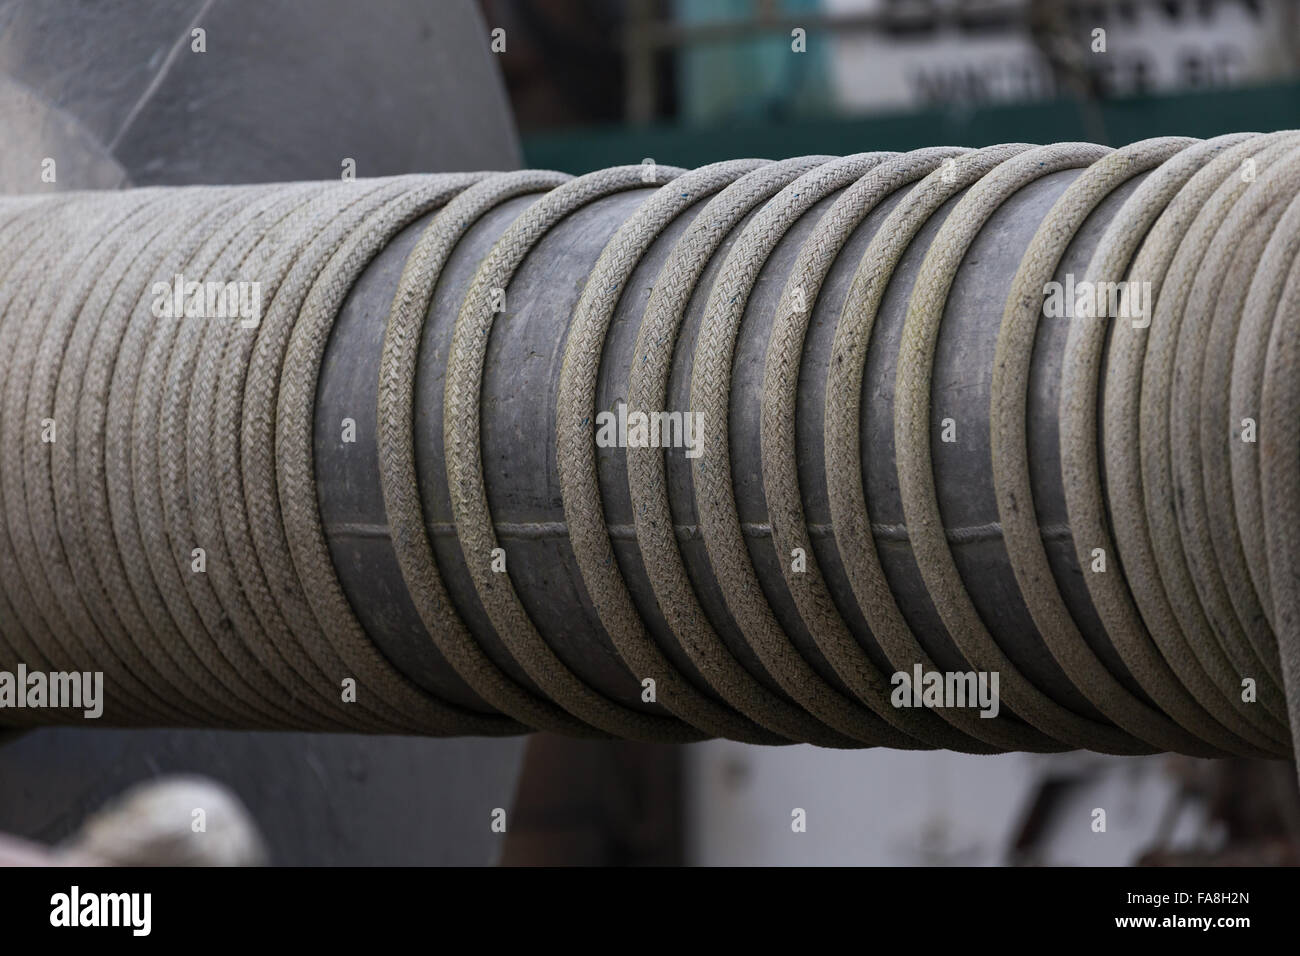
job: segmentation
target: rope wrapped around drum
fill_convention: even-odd
[[[95,719],[106,724],[493,736],[542,729],[581,736],[953,750],[1290,756],[1300,688],[1300,133],[1150,139],[1121,149],[1074,143],[731,161],[687,171],[646,162],[575,177],[539,170],[231,187],[160,188],[0,199],[0,725],[17,728]]]

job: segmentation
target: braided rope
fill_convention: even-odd
[[[823,725],[749,672],[710,624],[683,562],[667,491],[665,450],[629,445],[627,455],[629,492],[639,550],[661,612],[677,641],[704,679],[727,704],[759,725],[793,740],[806,740],[827,746],[854,746],[850,738],[826,730]],[[720,248],[730,231],[757,207],[804,174],[822,165],[830,157],[804,157],[765,166],[739,179],[716,196],[682,236],[664,266],[640,323],[628,387],[628,414],[665,408],[672,363],[687,305],[710,260]]]
[[[13,335],[0,359],[9,369],[4,381],[2,418],[9,423],[27,423],[22,411],[39,335],[50,306],[44,300],[52,289],[67,288],[61,280],[94,251],[107,236],[111,243],[114,229],[153,197],[149,194],[98,199],[87,205],[71,204],[57,211],[58,222],[89,226],[70,243],[67,235],[50,234],[48,243],[33,247],[18,266],[21,279],[10,278],[14,292],[5,319]],[[26,521],[21,455],[9,454],[0,461],[6,527],[18,571],[8,585],[19,616],[41,632],[51,635],[42,640],[43,647],[58,647],[63,655],[50,661],[62,670],[69,659],[87,659],[94,654],[95,632],[80,601],[65,606],[54,594],[36,557],[36,538],[46,536]],[[155,719],[143,677],[148,671],[127,645],[109,647],[109,654],[94,655],[102,664],[109,707],[120,708],[124,721],[135,723]],[[24,448],[35,436],[6,435],[5,441]]]
[[[313,669],[321,688],[337,688],[352,675],[327,642],[309,631],[312,615],[296,582],[290,579],[292,567],[268,567],[261,555],[281,550],[280,531],[268,502],[274,495],[274,475],[268,425],[261,427],[263,446],[245,440],[245,409],[250,417],[273,415],[274,369],[303,297],[328,258],[369,213],[399,194],[404,184],[381,180],[333,187],[286,220],[280,239],[268,242],[258,273],[265,304],[259,325],[249,330],[236,323],[210,325],[218,361],[216,394],[209,441],[218,466],[217,499],[230,562],[261,626],[271,640],[285,643]],[[356,706],[348,708],[359,729],[393,731],[402,725],[375,695],[358,692]],[[254,519],[248,485],[256,481],[262,511]]]
[[[1289,203],[1300,191],[1300,152],[1290,148],[1249,184],[1216,230],[1195,273],[1180,327],[1172,383],[1169,444],[1173,457],[1174,503],[1178,521],[1178,538],[1186,554],[1189,569],[1209,618],[1220,621],[1215,631],[1231,626],[1236,634],[1244,674],[1254,668],[1262,671],[1261,686],[1267,688],[1269,711],[1282,720],[1286,719],[1277,643],[1247,573],[1235,526],[1231,526],[1232,541],[1224,540],[1220,549],[1232,563],[1222,564],[1215,543],[1214,515],[1232,523],[1233,509],[1208,504],[1232,499],[1227,447],[1221,432],[1228,419],[1227,401],[1232,350],[1249,282],[1247,263],[1258,260]],[[1205,496],[1212,480],[1216,497]],[[1250,645],[1240,647],[1243,633]]]
[[[1257,183],[1239,172],[1220,183],[1198,211],[1190,226],[1185,225],[1164,277],[1143,356],[1142,384],[1139,423],[1143,489],[1156,564],[1185,632],[1191,634],[1208,629],[1223,651],[1235,679],[1227,682],[1225,691],[1240,708],[1240,675],[1258,675],[1260,707],[1244,706],[1246,714],[1257,717],[1256,726],[1285,741],[1285,710],[1280,690],[1274,683],[1239,627],[1227,597],[1207,580],[1204,599],[1200,600],[1185,558],[1175,511],[1176,492],[1170,461],[1169,424],[1171,414],[1170,399],[1177,342],[1185,327],[1194,323],[1187,321],[1187,299],[1195,277],[1201,274],[1204,251],[1232,207],[1247,190],[1258,195]],[[1287,155],[1296,143],[1295,136],[1281,136],[1254,155],[1256,175]]]
[[[324,729],[345,729],[347,724],[330,715],[295,678],[295,673],[276,647],[262,640],[245,640],[244,635],[257,632],[239,590],[229,588],[228,560],[219,526],[206,440],[196,440],[195,432],[207,437],[206,416],[215,364],[204,360],[208,354],[202,349],[208,325],[223,320],[210,317],[188,317],[180,322],[166,374],[160,409],[165,411],[159,423],[158,452],[166,532],[190,602],[201,621],[200,632],[210,635],[237,684],[246,680],[263,699],[277,703],[276,710],[292,721],[300,708],[311,713],[301,716]],[[312,185],[267,193],[217,228],[195,258],[196,271],[217,281],[240,281],[250,263],[250,253],[262,236],[267,223],[279,223],[310,200],[320,188]],[[207,574],[190,573],[187,544],[204,547],[208,563]],[[210,507],[191,507],[199,502],[211,502]]]
[[[556,655],[537,631],[509,579],[509,572],[497,573],[491,568],[491,557],[500,547],[489,512],[480,447],[480,386],[489,333],[495,321],[492,289],[505,289],[524,256],[550,227],[583,206],[615,193],[647,185],[644,167],[630,166],[601,171],[565,183],[528,208],[507,230],[477,272],[457,319],[448,363],[444,404],[444,431],[448,478],[461,548],[483,606],[517,661],[542,689],[575,718],[599,731],[649,740],[698,740],[699,733],[673,719],[639,712],[620,705],[589,687]],[[650,184],[659,185],[659,178],[674,179],[682,170],[655,167]]]
[[[991,388],[992,467],[1002,532],[1014,573],[1038,632],[1068,677],[1100,711],[1132,736],[1158,748],[1194,753],[1202,749],[1200,742],[1161,713],[1135,697],[1111,675],[1078,631],[1056,584],[1034,512],[1026,421],[1031,359],[1045,283],[1051,280],[1072,238],[1099,203],[1116,188],[1169,159],[1192,142],[1184,139],[1167,138],[1142,142],[1108,154],[1087,168],[1054,204],[1025,253],[1009,293],[998,337]]]
[[[690,405],[712,427],[709,454],[695,458],[692,470],[699,521],[715,577],[738,627],[769,673],[798,704],[839,733],[870,745],[916,748],[922,745],[881,721],[878,714],[857,705],[824,680],[799,653],[775,617],[751,563],[738,516],[732,477],[729,434],[731,374],[735,343],[748,298],[764,261],[792,223],[821,199],[850,184],[890,156],[871,152],[829,162],[795,180],[758,211],[729,251],[709,296],[692,366]],[[872,686],[866,698],[876,704],[885,695]]]
[[[188,487],[193,538],[207,550],[209,569],[206,582],[223,613],[216,626],[230,627],[270,673],[295,707],[309,710],[311,726],[323,729],[374,729],[382,725],[343,709],[336,689],[298,642],[291,640],[269,641],[255,608],[242,586],[221,518],[220,489],[222,469],[213,444],[217,397],[225,342],[230,333],[224,323],[206,318],[191,329],[196,341],[197,361],[192,377],[183,438],[178,432],[175,441],[184,443],[184,454],[172,466],[185,471],[174,478]],[[245,281],[263,281],[264,270],[278,248],[332,187],[315,184],[292,192],[273,212],[266,212],[260,228],[250,228],[248,223],[232,222],[230,238],[211,271],[219,282],[229,276],[243,277]],[[208,595],[199,594],[197,604],[210,606]]]
[[[125,646],[135,645],[135,654],[157,668],[170,697],[170,708],[184,712],[188,701],[200,702],[204,710],[219,714],[225,726],[252,726],[284,719],[228,670],[224,672],[198,632],[191,630],[185,640],[177,632],[167,633],[158,642],[145,635],[146,628],[122,623],[101,583],[100,589],[87,589],[87,603],[107,641]],[[59,358],[59,388],[55,397],[56,419],[75,420],[82,381],[97,325],[118,325],[117,316],[135,306],[140,282],[149,275],[164,242],[168,247],[182,235],[174,224],[188,215],[196,215],[203,225],[216,225],[217,217],[247,201],[246,190],[236,192],[216,191],[204,202],[178,203],[179,196],[157,209],[144,243],[131,243],[122,249],[122,273],[111,267],[102,273],[87,302],[101,304],[101,312],[82,307],[82,318],[67,349]],[[60,533],[66,553],[76,562],[89,554],[77,491],[77,466],[81,437],[78,429],[72,429],[53,448],[56,491],[51,500],[50,524],[60,519]],[[169,544],[149,544],[147,527],[143,532],[148,559],[169,559]],[[98,575],[93,565],[81,574],[94,581]],[[116,281],[116,287],[105,290],[104,281]],[[219,679],[222,692],[212,692]],[[145,429],[151,437],[157,429]]]
[[[1107,495],[1118,551],[1144,621],[1156,640],[1167,640],[1166,657],[1185,660],[1184,669],[1202,669],[1209,684],[1197,677],[1196,697],[1221,723],[1256,748],[1277,752],[1277,730],[1266,716],[1240,701],[1240,681],[1227,654],[1204,620],[1196,596],[1164,544],[1154,543],[1143,482],[1149,479],[1168,495],[1167,477],[1150,454],[1151,438],[1143,449],[1142,428],[1143,387],[1147,329],[1120,322],[1112,332],[1103,399]],[[1225,180],[1235,179],[1245,160],[1254,158],[1263,144],[1249,139],[1228,148],[1193,175],[1158,216],[1129,269],[1129,282],[1150,283],[1154,313],[1151,326],[1170,320],[1160,312],[1165,280],[1187,226]],[[1167,534],[1167,526],[1160,525],[1159,533]]]
[[[7,344],[3,312],[6,308],[11,288],[7,280],[15,260],[16,249],[27,246],[31,240],[27,230],[34,228],[39,229],[47,214],[38,201],[30,200],[24,202],[14,201],[13,205],[6,204],[0,211],[0,343]],[[21,659],[33,661],[35,666],[49,666],[41,648],[29,637],[5,591],[5,579],[15,572],[12,566],[12,553],[7,527],[0,516],[0,569],[10,569],[0,576],[0,643],[0,648],[14,660]],[[0,377],[7,376],[7,367],[0,361]],[[28,721],[35,720],[35,715],[21,715]],[[58,208],[52,202],[50,213]],[[0,435],[3,435],[3,423],[0,423]]]
[[[1300,508],[1300,427],[1295,414],[1300,395],[1300,385],[1294,372],[1300,365],[1300,261],[1296,259],[1288,271],[1268,342],[1260,401],[1260,484],[1262,497],[1270,518],[1265,527],[1269,577],[1272,591],[1273,617],[1292,722],[1300,716],[1300,700],[1295,696],[1300,689]]]
[[[178,333],[184,323],[180,316],[170,321],[156,322],[145,345],[138,374],[137,388],[130,414],[132,501],[142,554],[149,563],[147,573],[161,594],[168,616],[170,645],[183,652],[184,678],[174,691],[179,698],[211,700],[211,706],[219,708],[230,726],[256,726],[269,718],[257,715],[265,708],[210,637],[220,632],[207,630],[194,607],[184,579],[199,576],[190,572],[190,554],[196,543],[186,534],[169,535],[159,447],[164,438],[175,432],[186,411],[183,404],[164,403],[167,369]],[[206,274],[211,263],[205,261],[206,240],[183,267],[188,274]],[[256,191],[244,191],[237,202],[255,205],[260,198]]]
[[[919,749],[1287,754],[1300,703],[1300,432],[1292,413],[1300,393],[1300,133],[1154,139],[1115,151],[1080,143],[724,162],[693,171],[630,165],[575,178],[548,172],[408,176],[360,182],[149,190],[0,200],[0,668],[101,671],[110,724],[493,735],[543,728],[584,736],[687,742],[717,735],[750,742]],[[481,704],[442,701],[389,659],[353,609],[364,587],[334,565],[317,473],[337,442],[316,419],[316,391],[337,355],[332,331],[346,301],[400,232],[423,222],[398,276],[377,350],[375,470],[395,565],[431,645]],[[988,528],[945,527],[936,488],[953,451],[931,451],[938,343],[972,313],[949,293],[981,230],[1022,189],[1015,208],[1042,208],[1001,307],[991,364],[960,370],[988,390],[989,454],[979,463],[998,515]],[[582,255],[585,278],[556,322],[544,435],[516,436],[544,446],[558,519],[523,530],[560,539],[559,548],[508,549],[488,497],[502,463],[485,460],[482,435],[507,383],[484,387],[491,342],[509,348],[512,319],[548,257]],[[1017,654],[1053,660],[1078,695],[1067,705],[1022,673],[978,611],[956,556],[971,541],[1004,546],[1006,579],[1036,633],[1015,635]],[[1151,283],[1151,326],[1075,316],[1066,336],[1043,337],[1044,296],[1087,225],[1095,237],[1084,283]],[[678,395],[705,424],[704,453],[627,440],[625,485],[596,450],[597,395],[608,380],[630,415],[660,413]],[[1039,495],[1056,491],[1030,459],[1031,383],[1045,360],[1059,394],[1060,492],[1070,545],[1051,560]],[[1000,678],[1003,712],[988,720],[974,706],[899,705],[898,675],[939,670],[931,654]],[[257,283],[259,315],[158,314],[155,286],[177,276],[205,284]],[[517,585],[544,553],[563,563],[578,599],[567,641],[537,622]],[[0,726],[66,723],[68,711],[0,708]],[[491,247],[472,275],[448,265],[470,233]],[[434,550],[435,512],[449,507],[459,554]],[[869,417],[892,422],[892,446],[865,442]],[[622,672],[571,660],[577,646],[622,663]],[[440,407],[422,408],[424,372],[441,385]],[[763,521],[741,521],[741,499],[758,492]],[[433,461],[421,460],[424,428],[442,436]],[[1094,613],[1114,657],[1088,644]],[[759,449],[739,445],[739,423],[756,428]],[[905,525],[872,524],[897,506]],[[429,467],[448,485],[428,498]]]
[[[634,675],[656,675],[663,704],[689,724],[707,731],[709,735],[770,744],[778,739],[700,693],[671,663],[647,633],[617,566],[605,521],[597,473],[594,420],[597,379],[605,338],[615,308],[638,261],[659,233],[686,209],[763,164],[757,161],[744,160],[704,167],[673,180],[637,209],[606,247],[591,274],[570,323],[557,397],[557,436],[556,453],[569,538],[588,593],[610,638]]]
[[[1000,672],[1007,705],[1032,725],[1064,743],[1104,749],[1116,753],[1140,753],[1149,749],[1124,733],[1071,713],[1031,683],[996,644],[966,591],[945,536],[936,493],[931,455],[930,393],[931,367],[947,295],[957,265],[982,225],[1012,192],[1051,172],[1087,166],[1110,151],[1085,144],[1060,144],[1029,150],[1005,161],[971,188],[943,224],[924,261],[907,312],[897,370],[895,429],[900,491],[914,555],[936,607],[957,646],[978,670]]]
[[[32,240],[32,230],[39,232],[50,213],[56,212],[62,204],[56,200],[45,204],[33,199],[8,201],[0,213],[3,218],[0,227],[0,342],[0,357],[9,351],[6,330],[11,325],[3,321],[11,287],[7,281],[16,258],[16,250],[27,247]],[[8,661],[25,660],[33,667],[50,669],[50,663],[45,651],[26,628],[6,591],[6,582],[16,576],[7,526],[3,518],[3,493],[0,489],[0,651]],[[41,725],[53,717],[44,712],[28,710],[12,715],[9,723],[17,727]],[[7,373],[6,363],[0,358],[0,393]],[[0,439],[5,432],[0,420]]]
[[[917,184],[890,214],[874,236],[862,259],[839,318],[828,372],[825,403],[825,448],[828,495],[836,543],[853,591],[878,643],[898,672],[907,673],[917,664],[927,673],[939,670],[912,630],[886,578],[875,543],[865,487],[860,424],[864,374],[878,310],[904,254],[925,223],[949,200],[1007,161],[1031,147],[1017,144],[987,148],[958,157]],[[985,720],[964,709],[943,709],[939,715],[964,733],[1004,750],[1051,751],[1062,749],[1061,745],[1019,722]],[[872,383],[872,392],[882,399],[887,383]]]
[[[1230,397],[1235,438],[1239,437],[1243,422],[1250,418],[1261,423],[1260,401],[1269,338],[1287,278],[1300,250],[1300,198],[1291,202],[1266,246],[1249,288],[1233,355]],[[1235,440],[1231,445],[1232,487],[1239,537],[1251,578],[1275,632],[1279,630],[1272,618],[1275,608],[1270,581],[1271,572],[1267,552],[1267,527],[1260,483],[1258,444]]]
[[[425,319],[440,272],[458,242],[481,217],[507,199],[555,188],[570,177],[544,171],[494,175],[462,192],[434,217],[409,255],[389,312],[381,361],[377,401],[380,478],[392,544],[408,590],[431,638],[459,676],[490,705],[530,727],[569,726],[567,716],[546,700],[517,685],[483,652],[460,618],[443,584],[426,526],[419,490],[414,447],[415,383]]]
[[[519,732],[517,723],[497,715],[476,714],[445,704],[424,693],[373,647],[353,613],[332,568],[316,502],[312,441],[314,426],[312,411],[321,362],[330,330],[347,292],[377,251],[410,222],[440,206],[478,178],[443,176],[403,192],[370,217],[332,256],[301,306],[278,376],[280,384],[275,443],[278,491],[284,531],[302,589],[310,601],[319,627],[359,685],[401,711],[410,729],[428,733],[496,735]]]
[[[787,585],[804,622],[825,657],[844,683],[877,713],[906,732],[933,745],[968,752],[993,752],[991,747],[949,730],[941,719],[925,711],[900,710],[889,703],[889,691],[872,661],[850,632],[821,573],[808,531],[797,467],[796,418],[800,369],[809,323],[826,274],[849,237],[881,201],[903,187],[930,174],[946,160],[963,155],[964,149],[922,149],[881,163],[842,192],[803,245],[782,294],[766,353],[761,414],[761,437],[764,460],[764,488],[772,529],[772,541]],[[788,555],[803,553],[807,565],[797,572]]]
[[[1103,488],[1097,413],[1103,356],[1111,323],[1087,321],[1072,323],[1064,354],[1059,418],[1063,486],[1079,567],[1092,567],[1099,556],[1112,558],[1107,571],[1083,576],[1092,602],[1112,643],[1130,672],[1153,700],[1178,723],[1221,750],[1259,754],[1220,724],[1203,703],[1215,696],[1203,669],[1166,627],[1147,630],[1123,571],[1114,567],[1119,557],[1110,524],[1109,505]],[[1189,179],[1216,155],[1249,137],[1235,134],[1199,144],[1181,151],[1149,175],[1115,215],[1093,254],[1084,279],[1091,284],[1127,274],[1129,264],[1154,221]]]

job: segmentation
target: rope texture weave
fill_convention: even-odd
[[[102,672],[107,724],[494,736],[538,730],[675,742],[715,738],[842,747],[1290,756],[1300,701],[1300,134],[1153,139],[1116,150],[1081,143],[721,162],[692,171],[641,164],[574,177],[543,171],[408,176],[351,182],[143,190],[0,199],[0,672]],[[416,231],[380,316],[382,345],[369,393],[384,537],[425,640],[478,706],[444,699],[392,661],[355,606],[321,504],[317,394],[339,316],[376,259],[408,229]],[[501,395],[487,384],[494,340],[516,334],[512,284],[541,256],[581,255],[598,247],[565,313],[548,316],[555,346],[542,403],[554,424],[545,441],[558,519],[545,525],[572,580],[574,638],[538,611],[534,556],[500,517],[501,462],[486,452]],[[989,303],[963,299],[958,278],[1006,215],[1035,216]],[[966,374],[984,435],[967,447],[948,436],[952,347],[969,328],[983,329]],[[991,719],[976,701],[916,703],[915,671],[993,679],[1000,701]],[[949,467],[961,455],[992,519],[977,528],[955,521]],[[29,727],[81,719],[74,708],[7,705],[0,685],[0,726]],[[982,590],[991,580],[1033,627],[1013,636]],[[499,220],[468,280],[451,276],[459,248]],[[703,444],[692,451],[666,439],[674,411],[699,418]],[[598,424],[613,394],[628,426],[611,452]],[[1045,307],[1059,283],[1078,291],[1063,318]],[[431,369],[442,405],[424,410],[417,381]],[[595,648],[615,671],[579,666],[573,647]]]

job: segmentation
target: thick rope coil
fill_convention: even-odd
[[[1118,726],[1154,747],[1192,752],[1204,746],[1159,711],[1135,697],[1106,668],[1075,625],[1054,579],[1035,515],[1025,420],[1034,339],[1041,313],[1041,290],[1052,278],[1072,238],[1099,203],[1116,188],[1165,161],[1190,144],[1187,139],[1169,139],[1141,142],[1102,157],[1077,178],[1049,211],[1024,256],[1012,284],[999,333],[992,380],[992,469],[998,500],[999,521],[1020,589],[1040,635],[1075,686]]]
[[[1063,361],[1060,413],[1062,480],[1079,567],[1117,553],[1102,476],[1098,407],[1103,358],[1110,330],[1108,322],[1076,322],[1071,325]],[[1083,576],[1092,602],[1110,639],[1129,670],[1154,702],[1185,728],[1224,751],[1259,753],[1226,730],[1209,711],[1214,695],[1203,670],[1181,650],[1170,628],[1158,626],[1148,631],[1124,574],[1094,573]],[[1126,201],[1107,228],[1086,271],[1084,282],[1097,283],[1110,276],[1126,275],[1130,261],[1158,215],[1198,169],[1227,148],[1250,137],[1229,136],[1188,147],[1158,167]]]
[[[74,710],[7,703],[5,673],[102,672],[107,723],[491,736],[541,728],[585,736],[962,750],[1287,755],[1300,706],[1300,423],[1300,133],[1150,140],[1116,150],[1080,143],[724,162],[690,172],[643,163],[574,178],[548,171],[4,198],[0,213],[0,726],[25,727],[80,719]],[[322,379],[350,361],[334,335],[340,314],[407,227],[417,231],[377,308],[373,381],[358,382],[375,411],[373,462],[348,465],[381,499],[387,524],[365,532],[388,545],[417,626],[468,697],[446,701],[384,653],[390,634],[366,631],[356,603],[382,591],[336,563],[342,526],[326,515],[322,470],[350,452],[316,418]],[[545,448],[546,473],[523,477],[552,494],[552,518],[512,525],[505,461],[486,452],[509,378],[486,384],[494,344],[526,341],[516,316],[543,259],[555,276],[582,269],[563,314],[548,314],[547,392],[534,398],[551,431],[511,436]],[[979,239],[1002,215],[1032,216],[1027,244],[993,250],[1011,263],[991,304],[954,295]],[[974,451],[939,434],[952,342],[982,336],[960,386],[981,397],[961,414],[988,431]],[[699,448],[601,434],[610,394],[626,424],[683,409],[703,423]],[[915,672],[949,674],[960,663],[972,677],[997,677],[999,707],[913,700]],[[952,522],[946,468],[981,480],[985,525]],[[1048,314],[1051,284],[1076,283],[1095,295],[1084,314]],[[206,310],[212,288],[256,299],[256,315]],[[537,610],[556,574],[568,632]],[[470,278],[448,268],[469,241],[488,244]],[[1012,602],[1033,632],[1011,634],[990,602]],[[958,557],[974,544],[1001,557],[982,568]],[[437,385],[439,404],[426,409],[421,375]],[[1044,428],[1055,444],[1050,461],[1035,458]],[[577,653],[622,666],[591,668]]]
[[[660,692],[664,704],[688,723],[712,735],[765,743],[780,740],[728,709],[713,702],[679,675],[647,634],[616,565],[600,495],[594,438],[595,396],[603,346],[613,312],[640,257],[662,229],[691,204],[706,199],[762,164],[756,160],[744,160],[702,168],[666,184],[629,219],[606,248],[587,282],[569,328],[557,399],[557,463],[562,487],[569,540],[602,623],[633,674],[662,674]]]
[[[680,550],[666,484],[665,450],[628,444],[627,452],[628,484],[638,546],[658,604],[674,636],[708,685],[729,705],[759,725],[793,740],[804,740],[827,746],[852,746],[850,739],[828,731],[812,716],[777,693],[737,659],[710,622],[691,581]],[[745,175],[715,197],[679,240],[663,268],[640,323],[628,387],[628,414],[665,408],[672,362],[687,305],[705,268],[733,228],[762,203],[830,157],[809,157],[770,164]]]
[[[796,573],[793,561],[781,561],[784,580],[822,653],[848,687],[884,719],[931,745],[973,752],[990,752],[990,748],[951,733],[934,714],[896,708],[889,703],[890,691],[882,675],[850,631],[822,577],[808,529],[799,482],[795,436],[800,369],[809,322],[825,276],[845,242],[882,200],[935,170],[943,161],[961,155],[961,149],[921,150],[881,162],[843,191],[815,226],[813,235],[801,246],[798,259],[785,285],[766,352],[763,390],[761,432],[764,457],[771,467],[764,469],[764,489],[772,527],[773,543],[778,555],[806,554],[807,566]]]
[[[380,476],[393,547],[417,609],[428,632],[451,665],[486,702],[525,725],[538,727],[556,719],[554,705],[512,682],[481,649],[460,618],[444,586],[429,537],[419,494],[412,423],[416,415],[414,393],[424,321],[439,274],[459,239],[485,213],[506,199],[554,188],[569,179],[561,174],[528,172],[490,177],[459,194],[429,223],[407,261],[387,320],[378,394]]]
[[[730,613],[770,674],[794,700],[836,732],[870,745],[921,746],[830,686],[799,653],[777,621],[753,569],[740,525],[732,479],[728,426],[717,427],[712,454],[696,458],[692,464],[696,506],[708,554]],[[734,348],[740,322],[764,260],[794,219],[824,197],[849,184],[888,158],[888,154],[862,154],[828,162],[791,183],[754,215],[728,253],[707,304],[692,363],[690,406],[708,422],[728,422]]]
[[[1241,701],[1241,677],[1235,670],[1219,639],[1211,632],[1195,592],[1167,541],[1169,529],[1165,512],[1147,509],[1146,481],[1159,493],[1152,496],[1157,508],[1168,508],[1172,492],[1153,443],[1159,412],[1154,410],[1161,371],[1157,361],[1145,364],[1148,329],[1121,322],[1112,333],[1103,402],[1106,478],[1109,508],[1124,569],[1150,630],[1179,645],[1173,656],[1209,678],[1196,697],[1228,727],[1254,747],[1275,751],[1277,730],[1261,707]],[[1167,286],[1176,295],[1182,270],[1170,268],[1190,224],[1224,182],[1240,181],[1243,164],[1258,157],[1266,143],[1251,140],[1230,147],[1194,174],[1159,215],[1129,268],[1128,281],[1153,288],[1151,327],[1171,318],[1160,310]],[[1155,388],[1144,388],[1149,367]]]

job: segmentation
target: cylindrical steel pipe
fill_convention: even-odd
[[[8,248],[70,249],[49,272],[66,291],[43,301],[36,252],[18,256],[5,280],[5,521],[14,579],[5,649],[16,669],[24,645],[78,670],[94,670],[102,632],[126,675],[133,654],[166,656],[191,678],[257,661],[287,697],[261,705],[256,691],[224,717],[239,726],[347,726],[379,732],[496,733],[532,727],[684,740],[719,734],[769,742],[1003,749],[1279,754],[1289,751],[1283,622],[1250,542],[1261,471],[1242,459],[1267,442],[1257,396],[1269,387],[1257,362],[1224,363],[1207,343],[1266,355],[1294,246],[1295,136],[1149,141],[1116,152],[1080,143],[724,164],[691,172],[644,166],[569,180],[551,173],[415,178],[218,193],[162,191],[131,208],[92,194],[73,196],[59,219],[52,199],[0,205]],[[101,430],[40,412],[87,373],[63,360],[115,313],[96,296],[119,295],[126,339],[169,384],[151,404],[145,376],[116,366],[102,393],[128,416],[133,468],[95,472]],[[37,539],[102,515],[88,507],[104,490],[112,539],[139,525],[148,567],[120,578],[175,629],[146,639],[131,633],[110,576]],[[258,318],[147,315],[158,269],[176,263],[186,281],[259,284]],[[201,707],[138,676],[115,720],[209,722],[221,695]],[[185,201],[204,211],[184,252],[162,221]],[[942,686],[1000,689],[1001,702],[926,697],[929,674]],[[1206,496],[1231,463],[1232,521]],[[76,436],[71,449],[30,431],[49,417]],[[84,613],[45,613],[41,596],[84,604]],[[57,634],[79,617],[92,626],[79,645]],[[194,548],[234,565],[193,570]],[[1204,561],[1208,549],[1240,558],[1226,570]],[[1093,484],[1104,491],[1102,524],[1089,509]],[[1189,489],[1204,455],[1217,470]],[[1224,408],[1225,383],[1248,401]],[[195,393],[171,407],[188,373]]]

